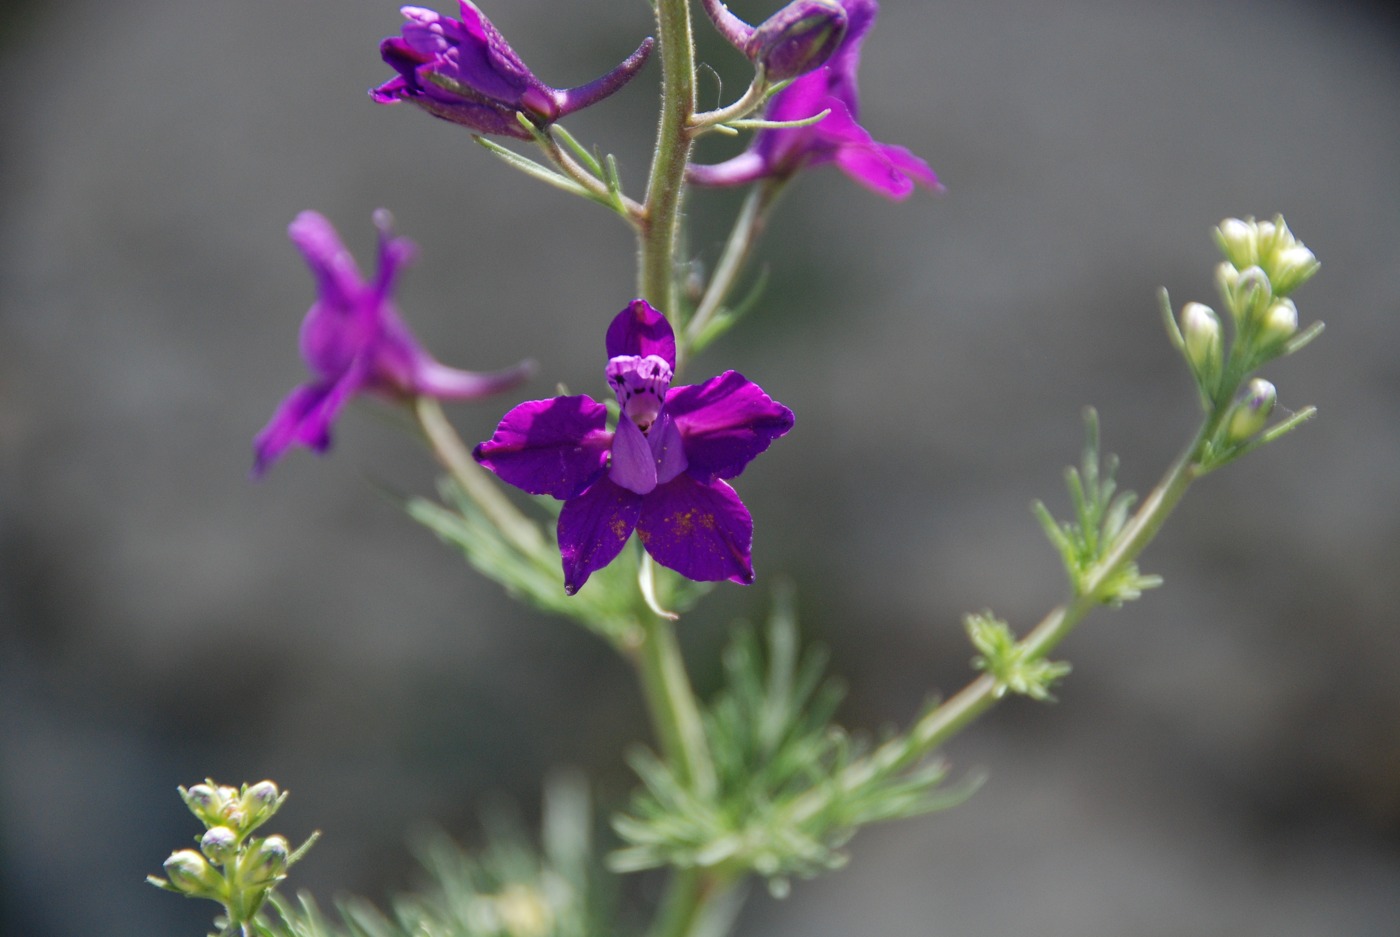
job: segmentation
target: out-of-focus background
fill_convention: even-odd
[[[1318,404],[1321,417],[1296,435],[1201,483],[1143,561],[1168,585],[1118,614],[1099,613],[1063,649],[1076,668],[1053,707],[1010,701],[950,747],[956,770],[989,773],[977,797],[953,812],[860,834],[848,869],[798,887],[785,903],[757,894],[740,920],[743,935],[1392,936],[1400,931],[1400,24],[1377,6],[1292,0],[886,2],[862,63],[863,121],[879,139],[908,145],[940,171],[948,194],[891,206],[826,168],[792,187],[762,248],[772,283],[759,313],[695,364],[696,377],[736,366],[796,411],[798,426],[738,482],[757,520],[758,586],[723,588],[682,625],[702,688],[714,688],[716,649],[733,618],[761,616],[778,577],[796,581],[805,630],[829,645],[850,687],[846,723],[872,730],[906,721],[928,693],[954,691],[970,672],[959,616],[988,606],[1024,629],[1062,596],[1061,570],[1026,506],[1038,496],[1063,512],[1060,469],[1078,457],[1082,406],[1096,403],[1124,485],[1144,492],[1186,439],[1197,415],[1189,380],[1162,333],[1153,291],[1213,302],[1211,226],[1226,215],[1283,213],[1324,269],[1297,297],[1304,321],[1327,321],[1322,341],[1268,370],[1285,409]],[[568,623],[517,607],[378,495],[376,485],[428,492],[433,470],[371,404],[344,416],[329,459],[294,453],[259,484],[249,482],[250,438],[303,373],[295,337],[313,286],[283,231],[299,209],[321,209],[368,261],[372,210],[385,205],[423,250],[400,295],[410,325],[445,363],[486,370],[531,355],[542,365],[527,395],[600,390],[603,326],[632,296],[633,245],[623,224],[503,168],[457,127],[365,97],[387,74],[375,47],[401,20],[389,1],[53,0],[0,7],[0,933],[16,936],[203,934],[212,910],[141,884],[197,831],[173,790],[178,783],[275,779],[293,792],[278,827],[293,836],[326,831],[293,884],[378,898],[414,881],[406,831],[430,823],[472,842],[485,806],[503,798],[531,814],[551,768],[582,767],[606,807],[619,805],[632,783],[619,751],[649,734],[630,672],[599,642]],[[651,28],[643,0],[509,0],[487,11],[544,80],[563,87],[589,80],[622,58]],[[617,154],[633,192],[643,183],[659,70],[654,62],[632,87],[568,125]],[[693,253],[713,260],[734,193],[697,194]],[[703,52],[726,83],[701,82],[707,104],[742,87],[736,53],[705,36]],[[483,439],[513,398],[451,408],[467,439]],[[735,0],[733,10],[756,21],[777,3]]]

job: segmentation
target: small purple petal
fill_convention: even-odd
[[[476,447],[473,454],[478,461],[505,481],[532,494],[548,494],[561,500],[573,498],[598,479],[604,470],[612,435],[605,431],[606,408],[585,395],[524,402],[508,412],[491,438]]]
[[[618,423],[611,452],[612,456],[608,476],[614,483],[639,495],[645,495],[657,486],[657,463],[647,439],[631,420],[623,416]]]
[[[608,359],[628,355],[642,357],[655,355],[665,361],[673,371],[676,366],[676,345],[673,331],[668,319],[643,299],[636,299],[616,316],[607,330],[605,342]]]
[[[666,412],[675,422],[683,439],[689,473],[699,479],[730,478],[739,475],[750,461],[769,447],[772,441],[790,431],[794,418],[789,409],[773,400],[758,386],[734,371],[728,371],[702,384],[673,388],[667,398]]]
[[[573,595],[581,588],[593,572],[606,566],[620,553],[638,522],[643,502],[642,497],[615,484],[604,476],[579,495],[566,501],[559,517],[557,532],[567,593]]]
[[[648,437],[648,441],[655,460],[658,484],[665,484],[688,468],[688,462],[684,449],[684,441],[675,422],[668,413],[663,412],[659,420],[654,424]]]
[[[641,500],[641,514],[636,523],[638,534],[645,548],[658,563],[696,581],[732,581],[749,585],[754,579],[751,557],[753,524],[751,516],[735,492],[724,481],[698,482],[689,473],[683,473],[665,485],[659,486]]]

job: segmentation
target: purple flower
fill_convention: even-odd
[[[530,139],[530,133],[519,125],[517,114],[524,114],[540,127],[607,97],[627,83],[643,66],[654,42],[649,38],[616,68],[594,81],[574,89],[558,90],[545,85],[525,65],[485,15],[470,0],[459,0],[461,21],[421,8],[407,5],[400,10],[407,21],[400,37],[384,38],[379,49],[385,62],[400,74],[369,93],[376,102],[390,104],[408,99],[436,117],[466,126],[476,132]]]
[[[378,271],[374,280],[367,283],[331,223],[323,216],[310,210],[300,213],[288,228],[289,237],[303,254],[317,282],[318,294],[301,327],[301,353],[316,378],[292,391],[254,441],[254,477],[259,476],[290,447],[301,444],[322,453],[330,447],[330,427],[343,405],[356,394],[370,392],[397,399],[424,396],[446,399],[470,399],[505,390],[523,381],[531,371],[527,362],[489,375],[451,369],[434,360],[415,340],[398,315],[391,295],[397,271],[411,260],[416,249],[410,240],[391,237],[389,213],[380,209],[373,217],[379,232]]]
[[[906,199],[919,184],[938,191],[940,184],[928,164],[903,147],[877,142],[857,123],[859,107],[856,75],[860,56],[860,44],[873,23],[879,7],[875,0],[841,0],[849,19],[842,44],[824,66],[801,77],[773,97],[764,115],[768,121],[802,120],[830,109],[830,113],[817,123],[805,127],[760,130],[749,150],[721,164],[689,166],[689,180],[699,185],[718,186],[740,185],[767,178],[787,179],[801,169],[833,163],[855,181],[880,194],[896,200]]]
[[[644,300],[635,300],[614,319],[606,334],[607,377],[622,410],[615,433],[605,429],[606,406],[583,395],[525,402],[507,413],[491,438],[474,449],[475,458],[505,481],[533,494],[547,494],[564,501],[557,530],[567,593],[575,594],[592,573],[614,560],[635,529],[645,549],[659,563],[693,580],[752,582],[752,518],[727,482],[794,424],[792,412],[733,370],[700,384],[670,388],[677,350],[671,324]]]

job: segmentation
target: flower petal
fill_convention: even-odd
[[[608,477],[601,477],[596,483],[576,497],[567,500],[559,516],[557,535],[562,561],[566,592],[572,596],[584,585],[591,573],[609,564],[621,551],[637,524],[643,501],[642,497],[615,484]]]
[[[723,481],[699,482],[687,473],[683,473],[641,499],[641,514],[636,526],[644,546],[657,562],[695,581],[732,581],[747,585],[754,580],[751,558],[753,525],[751,516],[733,489]]]
[[[758,386],[734,371],[728,371],[702,384],[672,388],[667,398],[665,411],[674,421],[682,436],[689,473],[698,479],[731,478],[740,474],[749,462],[792,427],[794,419],[790,409],[773,400]]]
[[[850,178],[869,189],[894,200],[903,200],[915,191],[916,183],[922,184],[935,191],[940,191],[942,187],[932,169],[921,159],[902,147],[872,141],[869,145],[845,145],[835,152],[835,163]]]
[[[364,280],[351,254],[328,219],[316,211],[300,212],[287,229],[289,237],[301,252],[317,281],[318,293],[322,300],[342,309],[347,309],[356,303],[365,290]]]
[[[507,482],[532,494],[547,494],[562,500],[573,498],[598,479],[604,469],[612,436],[605,431],[606,408],[585,395],[524,402],[505,415],[491,439],[478,445],[473,453],[476,460]]]
[[[644,357],[654,354],[664,360],[673,371],[676,366],[676,345],[673,331],[668,319],[643,299],[636,299],[617,315],[609,326],[605,340],[606,353],[609,359],[625,355]]]
[[[355,361],[335,382],[325,381],[299,386],[281,403],[271,419],[255,438],[253,478],[261,477],[290,447],[301,445],[323,454],[331,445],[331,426],[339,412],[350,398],[362,388],[365,377],[365,368],[362,361]]]

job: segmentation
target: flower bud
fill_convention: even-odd
[[[1271,304],[1264,312],[1259,322],[1258,341],[1261,347],[1270,348],[1285,341],[1297,332],[1298,324],[1298,315],[1296,306],[1290,299],[1280,299]]]
[[[184,894],[196,897],[207,897],[216,898],[220,893],[223,879],[199,853],[190,848],[173,853],[164,863],[164,868],[170,884]]]
[[[798,77],[822,66],[838,48],[846,33],[848,22],[846,10],[835,0],[794,0],[755,28],[744,50],[752,61],[763,68],[766,77],[774,82]]]
[[[225,865],[236,855],[238,844],[238,835],[231,829],[225,826],[215,826],[207,830],[200,841],[200,848],[209,861],[218,865]]]
[[[1277,396],[1275,386],[1266,380],[1254,377],[1247,386],[1245,395],[1237,401],[1229,418],[1226,434],[1227,440],[1232,443],[1241,443],[1256,435],[1265,425],[1276,402]]]
[[[222,819],[223,800],[219,793],[213,786],[206,784],[197,784],[187,789],[181,788],[180,792],[191,812],[207,826],[217,825]]]
[[[1271,263],[1270,278],[1277,295],[1287,295],[1307,281],[1316,273],[1320,266],[1313,252],[1295,240],[1275,253]]]
[[[1193,371],[1203,384],[1213,388],[1215,378],[1223,369],[1223,347],[1221,323],[1215,312],[1209,307],[1197,302],[1188,302],[1182,309],[1180,323],[1186,357]]]
[[[1217,278],[1221,285],[1223,298],[1237,327],[1241,327],[1256,316],[1261,305],[1272,297],[1271,284],[1264,270],[1257,266],[1252,266],[1230,273],[1225,272],[1230,269],[1223,264]]]
[[[239,869],[239,878],[242,883],[253,886],[273,883],[282,876],[287,867],[290,851],[289,845],[286,839],[279,835],[273,835],[256,842],[244,857]]]
[[[280,793],[275,783],[269,780],[264,780],[247,788],[240,799],[240,806],[244,815],[245,833],[255,828],[275,814],[280,806],[283,797]]]

